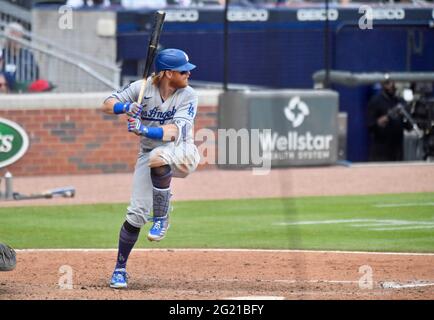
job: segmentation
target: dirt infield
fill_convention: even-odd
[[[285,299],[434,299],[434,254],[386,254],[278,251],[154,250],[134,250],[129,261],[130,285],[128,290],[115,290],[108,287],[116,256],[116,250],[96,251],[18,251],[18,261],[16,271],[0,273],[0,299],[223,299],[241,297],[263,296]],[[268,176],[253,176],[250,171],[225,171],[213,170],[198,172],[187,179],[174,180],[175,200],[269,197],[289,196],[366,194],[412,192],[434,192],[434,164],[403,164],[395,165],[285,169],[273,170]],[[75,199],[62,199],[2,202],[1,206],[69,204],[109,202],[127,202],[129,198],[131,174],[112,175],[15,178],[14,187],[21,192],[28,193],[53,187],[72,185],[78,190]],[[61,289],[58,282],[66,277],[65,270],[72,270],[72,289]],[[383,282],[394,282],[390,288],[382,288]],[[371,280],[373,288],[368,288]]]
[[[160,250],[156,251],[142,250],[133,252],[129,262],[130,284],[128,290],[117,290],[107,287],[117,252],[113,251],[69,252],[62,251],[48,252],[18,252],[18,263],[15,271],[0,273],[0,299],[208,299],[212,300],[256,296],[284,299],[434,299],[434,255],[400,255],[315,252],[233,251],[189,250]],[[393,282],[412,286],[407,288],[381,288],[382,282]],[[71,270],[72,289],[65,288],[65,272]],[[369,288],[369,277],[366,272],[372,270],[372,289]]]

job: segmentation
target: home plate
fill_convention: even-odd
[[[225,300],[285,300],[285,297],[279,296],[242,296],[240,297],[227,297],[223,299]]]

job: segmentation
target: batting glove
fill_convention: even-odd
[[[129,118],[128,121],[128,131],[131,132],[135,133],[137,135],[146,135],[147,131],[147,127],[142,124],[140,120],[141,119],[133,118]]]
[[[143,106],[135,102],[133,103],[131,103],[127,109],[125,111],[126,115],[133,118],[139,118],[142,112],[143,108]]]

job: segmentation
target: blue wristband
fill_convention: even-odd
[[[124,103],[120,102],[116,102],[113,107],[113,110],[114,114],[122,114],[129,110],[130,102]]]
[[[159,127],[144,127],[143,134],[148,138],[158,140],[162,140],[163,136],[163,128]]]

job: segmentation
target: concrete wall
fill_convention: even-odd
[[[139,141],[137,136],[127,132],[125,116],[106,115],[100,111],[99,107],[109,92],[92,94],[46,94],[8,95],[0,96],[0,117],[16,122],[23,127],[29,136],[30,145],[26,154],[15,163],[5,168],[0,168],[0,175],[4,175],[7,168],[15,176],[54,175],[102,173],[124,173],[133,171],[139,147]],[[195,131],[205,128],[216,130],[217,126],[217,91],[199,91],[199,108],[195,124]],[[206,143],[214,146],[215,141],[207,141]],[[203,142],[197,141],[198,146]],[[201,169],[208,165],[201,165]]]

